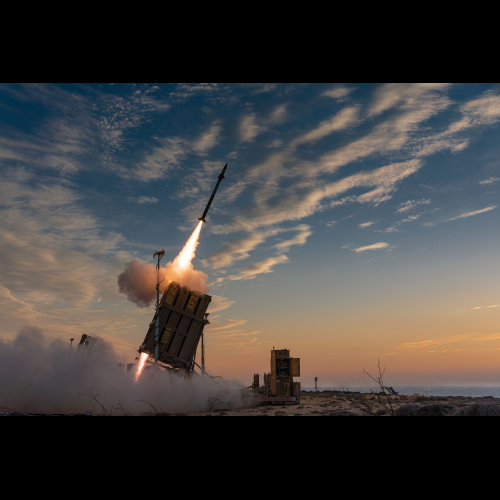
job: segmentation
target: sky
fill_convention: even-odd
[[[496,84],[273,84],[161,84],[0,84],[0,338],[11,340],[20,329],[30,325],[42,328],[48,337],[78,340],[83,333],[111,341],[125,362],[135,359],[154,314],[153,307],[139,308],[118,291],[117,278],[131,259],[153,264],[153,252],[165,248],[167,260],[173,260],[195,228],[223,166],[229,167],[202,230],[194,265],[210,277],[210,325],[206,328],[207,372],[250,383],[254,374],[268,372],[271,348],[289,348],[292,356],[301,358],[302,384],[310,387],[317,375],[321,386],[364,386],[369,382],[362,369],[375,373],[378,360],[387,370],[386,382],[396,385],[498,385],[500,381],[500,306],[498,253],[500,246],[500,86]]]

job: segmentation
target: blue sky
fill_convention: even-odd
[[[43,326],[50,335],[66,337],[90,332],[111,340],[125,357],[134,357],[133,348],[140,344],[154,312],[137,308],[117,292],[116,277],[133,257],[151,263],[153,251],[165,247],[169,261],[175,257],[196,225],[222,167],[228,162],[228,171],[202,231],[195,266],[208,274],[213,303],[210,344],[214,366],[226,375],[245,377],[267,368],[269,347],[284,344],[330,383],[355,383],[361,367],[384,355],[401,381],[426,381],[426,372],[435,380],[490,383],[496,379],[499,308],[497,259],[500,170],[500,87],[496,84],[0,84],[0,318],[0,335],[11,338],[25,323]],[[456,358],[422,358],[442,343],[460,344],[462,350],[442,349],[442,357],[456,351]],[[424,345],[420,358],[403,346]]]

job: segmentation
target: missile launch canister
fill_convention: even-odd
[[[193,369],[198,345],[205,325],[209,324],[206,311],[213,297],[189,289],[173,281],[164,293],[159,305],[159,314],[158,321],[159,325],[158,358],[160,363],[170,368],[181,369],[188,371]],[[156,342],[156,313],[151,322],[143,343],[139,349],[139,353],[146,353],[153,360],[155,356]]]
[[[201,218],[197,219],[201,221],[206,222],[205,218],[211,205],[222,180],[225,179],[224,175],[226,171],[227,167],[227,163],[223,169],[221,173],[218,177],[218,181],[211,196],[204,212]]]

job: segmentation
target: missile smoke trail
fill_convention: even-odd
[[[188,270],[194,257],[198,242],[199,237],[203,223],[203,221],[200,221],[197,227],[187,242],[182,250],[172,263],[172,268],[181,273]]]
[[[201,220],[179,254],[172,262],[160,267],[160,281],[164,280],[160,286],[160,292],[164,292],[171,282],[175,281],[192,290],[204,293],[208,293],[207,275],[199,270],[195,270],[192,262],[194,258],[203,222]],[[141,263],[137,259],[126,264],[124,271],[119,275],[118,280],[119,291],[127,296],[128,300],[142,308],[150,306],[154,302],[156,295],[157,271],[155,265]]]

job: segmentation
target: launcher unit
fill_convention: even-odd
[[[87,335],[83,334],[79,343],[76,350],[76,354],[84,356],[92,354],[98,339]],[[70,339],[73,340],[75,339]]]
[[[189,371],[193,369],[198,344],[204,328],[208,323],[206,310],[211,301],[212,297],[188,289],[173,281],[164,293],[159,305],[159,362],[169,367]],[[139,353],[146,353],[154,360],[156,313],[143,343],[139,349]]]
[[[273,349],[271,352],[271,372],[264,375],[264,386],[259,388],[259,374],[254,375],[254,381],[252,388],[261,403],[266,404],[300,404],[300,399],[301,383],[293,381],[293,377],[300,377],[300,358],[292,358],[288,349],[278,350]]]

